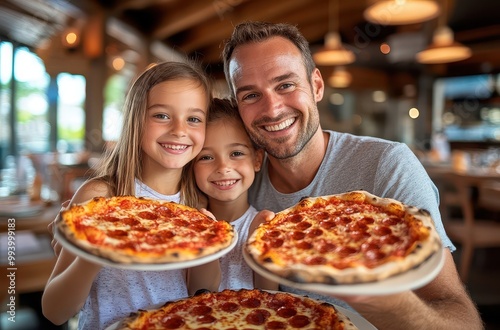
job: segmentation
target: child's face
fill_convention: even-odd
[[[206,128],[207,98],[204,89],[192,80],[185,80],[166,81],[155,86],[149,91],[147,102],[147,110],[142,147],[144,155],[144,170],[153,170],[158,167],[172,169],[181,169],[199,153],[203,145]]]
[[[233,120],[224,119],[220,119],[208,124],[205,142],[202,150],[195,160],[194,169],[195,176],[198,188],[210,197],[222,201],[232,201],[243,195],[246,197],[246,192],[253,182],[255,176],[255,172],[259,170],[262,162],[263,154],[262,150],[256,151],[253,147],[249,138],[242,124]]]

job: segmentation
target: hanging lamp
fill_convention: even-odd
[[[340,35],[338,32],[338,0],[329,0],[329,30],[325,37],[324,47],[317,52],[313,54],[313,58],[316,64],[325,66],[334,65],[344,65],[349,64],[355,61],[355,56],[353,52],[345,48],[342,44]]]
[[[444,7],[444,12],[440,19],[440,23],[433,36],[433,42],[424,50],[416,54],[417,61],[422,64],[438,64],[454,62],[464,60],[468,58],[472,55],[471,49],[455,41],[453,31],[446,24],[446,9]],[[445,6],[446,7],[446,0],[444,0]]]
[[[334,88],[345,88],[349,86],[351,84],[352,80],[352,76],[350,72],[348,72],[344,66],[336,66],[328,80],[329,85]]]
[[[420,23],[434,18],[438,16],[440,12],[439,4],[432,0],[383,0],[375,3],[364,11],[364,18],[369,22],[381,25],[400,25]]]

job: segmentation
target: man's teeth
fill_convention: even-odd
[[[219,186],[228,186],[232,185],[238,181],[236,180],[227,180],[225,181],[214,181],[214,185],[215,184]]]
[[[265,129],[268,131],[277,131],[282,130],[290,126],[295,120],[296,119],[292,118],[284,121],[279,124],[270,126],[265,126]]]
[[[187,146],[185,145],[176,145],[162,144],[162,147],[175,150],[182,150],[187,148]]]

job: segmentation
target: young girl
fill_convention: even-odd
[[[252,272],[251,268],[245,263],[242,256],[244,245],[248,237],[249,227],[254,217],[258,211],[248,203],[248,189],[254,181],[255,172],[260,170],[263,158],[263,150],[255,148],[246,132],[236,106],[227,99],[214,99],[210,107],[207,124],[207,132],[203,149],[196,158],[194,164],[194,170],[197,186],[206,196],[208,200],[208,210],[218,219],[230,222],[238,232],[238,243],[234,249],[220,259],[221,272],[222,276],[219,290],[227,289],[254,288],[277,290],[277,284],[269,281]]]
[[[105,155],[97,176],[83,184],[75,194],[71,203],[81,203],[96,196],[133,195],[178,202],[197,207],[198,197],[191,168],[187,165],[200,151],[204,143],[207,113],[211,95],[211,84],[202,69],[192,63],[166,62],[154,66],[144,72],[133,84],[128,94],[124,107],[124,120],[122,134],[114,149]],[[63,248],[47,284],[42,299],[43,314],[54,323],[61,324],[65,322],[79,311],[79,329],[103,329],[132,312],[172,300],[188,296],[187,270],[155,271],[133,271],[100,266],[73,255]],[[200,276],[203,272],[198,271],[189,276],[194,290],[204,288],[212,290],[217,289],[219,277]],[[209,269],[217,274],[218,267]],[[215,262],[206,267],[218,266]]]

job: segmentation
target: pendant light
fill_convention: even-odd
[[[438,28],[435,31],[433,37],[433,42],[424,50],[416,54],[417,61],[422,64],[439,64],[460,61],[469,58],[472,54],[471,49],[458,42],[454,41],[454,36],[453,32],[446,24],[446,9],[445,7],[444,12],[440,20]],[[444,1],[446,7],[446,1]]]
[[[336,66],[328,80],[329,85],[334,88],[344,88],[348,87],[351,83],[352,79],[352,75],[348,72],[344,66]]]
[[[316,64],[325,66],[332,65],[344,65],[349,64],[355,61],[355,56],[353,52],[344,48],[342,44],[340,35],[338,32],[338,0],[329,0],[329,30],[325,37],[325,42],[324,47],[314,54],[313,53],[313,58]]]
[[[438,16],[440,12],[439,4],[432,0],[383,0],[375,3],[364,11],[364,17],[369,22],[381,25],[400,25],[420,23],[434,18]]]

